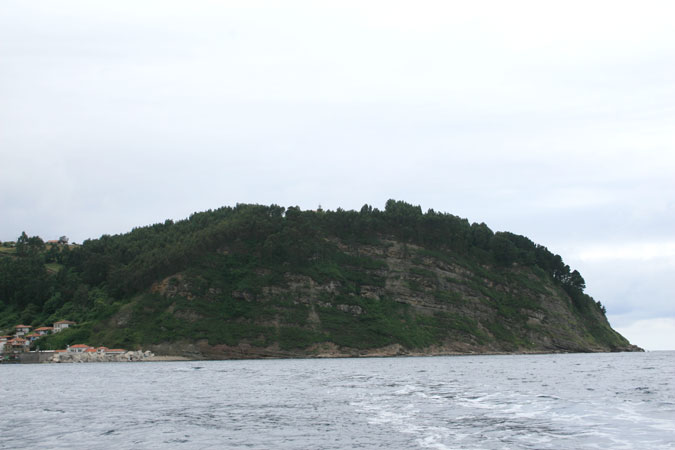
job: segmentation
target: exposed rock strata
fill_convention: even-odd
[[[345,280],[333,279],[319,281],[305,274],[286,272],[281,282],[263,286],[257,291],[240,288],[225,292],[202,279],[194,280],[179,272],[154,285],[152,291],[170,300],[188,299],[181,309],[176,309],[173,302],[164,312],[189,323],[197,323],[209,317],[191,305],[201,301],[214,303],[227,296],[237,302],[278,305],[289,301],[307,312],[301,325],[284,319],[284,310],[280,308],[274,318],[266,317],[250,323],[279,330],[285,326],[295,326],[321,333],[326,329],[321,317],[329,311],[352,318],[356,323],[369,313],[369,302],[392,302],[403,305],[415,316],[432,318],[441,315],[451,318],[446,334],[431,345],[414,347],[393,343],[388,345],[357,348],[337,344],[329,340],[300,348],[283,348],[277,343],[262,346],[252,339],[243,339],[234,345],[210,343],[208,339],[182,340],[151,345],[152,351],[160,355],[178,355],[192,359],[230,359],[255,358],[397,356],[472,354],[641,351],[611,329],[603,313],[593,303],[582,313],[574,305],[569,295],[548,276],[529,267],[513,265],[496,270],[492,267],[471,265],[447,253],[442,257],[417,246],[392,240],[382,240],[380,245],[347,245],[336,239],[334,243],[344,254],[374,261],[369,267],[352,267],[364,275],[363,280],[378,280],[378,283],[360,282],[356,290],[347,288]],[[192,286],[192,282],[207,286],[199,293]],[[219,326],[229,327],[226,321]]]

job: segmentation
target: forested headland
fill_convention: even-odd
[[[359,355],[374,354],[434,354],[484,352],[615,351],[635,349],[606,321],[604,306],[586,294],[584,277],[545,247],[511,232],[493,232],[487,225],[390,199],[382,210],[365,205],[360,210],[304,211],[297,207],[240,204],[193,214],[189,218],[136,228],[127,233],[87,240],[77,246],[62,242],[47,244],[39,237],[22,234],[13,245],[5,245],[0,252],[0,333],[20,323],[37,326],[65,319],[77,322],[73,328],[40,339],[34,344],[45,350],[76,343],[128,348],[149,348],[158,353],[214,358]]]

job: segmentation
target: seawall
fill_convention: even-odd
[[[19,362],[23,364],[32,364],[49,362],[52,357],[54,356],[54,352],[27,352],[19,354]]]

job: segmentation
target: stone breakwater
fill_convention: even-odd
[[[80,353],[73,353],[67,352],[54,354],[47,362],[58,363],[98,362],[126,362],[150,360],[155,356],[151,351],[126,351],[128,352],[117,354]]]

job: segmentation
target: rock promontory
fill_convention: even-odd
[[[79,342],[133,349],[149,349],[158,356],[197,359],[421,355],[496,353],[640,351],[612,328],[607,320],[605,306],[585,293],[586,280],[557,255],[526,237],[509,232],[495,232],[483,223],[475,222],[390,199],[382,211],[365,204],[359,211],[327,210],[304,211],[297,207],[241,205],[193,214],[187,219],[137,228],[128,233],[85,241],[81,246],[49,250],[59,266],[47,273],[39,250],[6,259],[6,271],[28,271],[32,290],[23,289],[19,275],[0,276],[0,280],[13,280],[11,286],[0,286],[12,301],[2,308],[32,319],[35,326],[65,317],[78,323],[55,335],[42,337],[33,344],[43,349],[55,349]],[[147,357],[134,352],[113,357],[126,360]],[[100,358],[95,356],[58,356],[59,361],[84,358]]]

